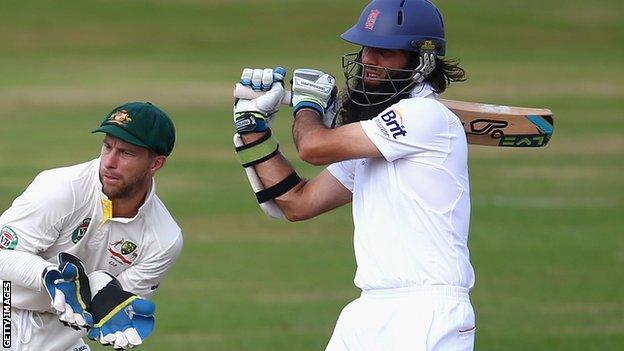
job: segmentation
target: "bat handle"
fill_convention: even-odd
[[[236,83],[235,85],[233,94],[235,98],[244,99],[254,99],[261,96],[266,92],[259,91],[255,91],[249,87],[245,86],[240,83]],[[284,97],[281,103],[285,105],[291,105],[291,91],[285,91]]]

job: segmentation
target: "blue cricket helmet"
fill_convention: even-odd
[[[437,56],[444,56],[446,44],[443,18],[438,9],[429,0],[373,0],[363,11],[357,24],[352,27],[342,34],[340,38],[357,45],[376,48],[418,51],[424,41],[430,41],[434,43]]]

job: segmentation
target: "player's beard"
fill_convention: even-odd
[[[120,178],[121,182],[116,186],[108,186],[102,179],[102,175],[100,172],[100,178],[102,185],[102,192],[111,200],[123,199],[127,198],[131,198],[144,189],[143,184],[149,183],[149,174],[146,172],[135,176],[130,178]]]
[[[348,94],[346,86],[341,93],[341,98],[342,104],[339,113],[342,125],[370,119],[378,115],[390,106],[409,96],[411,89],[407,89],[405,92],[398,94],[385,102],[380,102],[387,99],[388,95],[378,95],[370,94],[366,95],[362,92],[351,90]],[[388,81],[382,81],[377,87],[373,88],[367,86],[365,91],[372,92],[379,92],[390,93],[394,91],[400,91],[412,84],[414,81],[403,81],[395,82],[394,86]],[[356,90],[362,91],[362,79],[358,78],[356,82]],[[373,105],[367,106],[357,105],[354,100],[359,102],[368,101]],[[390,78],[404,78],[399,75]],[[359,74],[360,78],[363,75]]]

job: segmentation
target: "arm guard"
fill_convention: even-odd
[[[261,208],[269,217],[281,219],[285,218],[284,214],[273,199],[260,203],[259,204]],[[244,169],[251,186],[254,193],[257,194],[261,192],[265,189],[256,172],[253,166],[249,167],[244,167]],[[233,139],[235,147],[238,148],[244,146],[242,139],[239,134],[235,134]]]

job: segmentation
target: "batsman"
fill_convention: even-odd
[[[256,99],[237,99],[234,109],[236,151],[262,209],[270,216],[297,221],[311,218],[351,202],[354,227],[354,247],[357,264],[354,282],[361,290],[361,296],[347,305],[340,314],[326,350],[333,351],[473,350],[475,334],[475,316],[469,295],[475,279],[467,245],[470,216],[470,197],[466,134],[458,117],[436,99],[452,82],[464,80],[464,72],[455,61],[445,59],[446,45],[443,18],[437,7],[428,0],[373,0],[363,11],[357,23],[342,34],[341,38],[359,47],[357,52],[343,56],[342,63],[347,85],[345,91],[338,94],[334,77],[327,73],[310,69],[295,69],[292,82],[293,134],[300,158],[312,164],[328,167],[311,180],[301,179],[279,150],[278,143],[271,133],[270,124],[284,96],[285,69],[244,69],[240,83],[267,93]]]
[[[164,165],[174,146],[175,136],[174,125],[166,113],[150,103],[132,102],[114,108],[93,132],[104,133],[100,156],[88,162],[40,172],[26,189],[0,217],[0,280],[11,285],[10,339],[3,338],[3,347],[18,351],[86,351],[91,348],[82,340],[85,336],[116,349],[126,349],[139,346],[153,332],[155,305],[149,300],[181,252],[182,246],[181,230],[156,194],[154,176]]]

